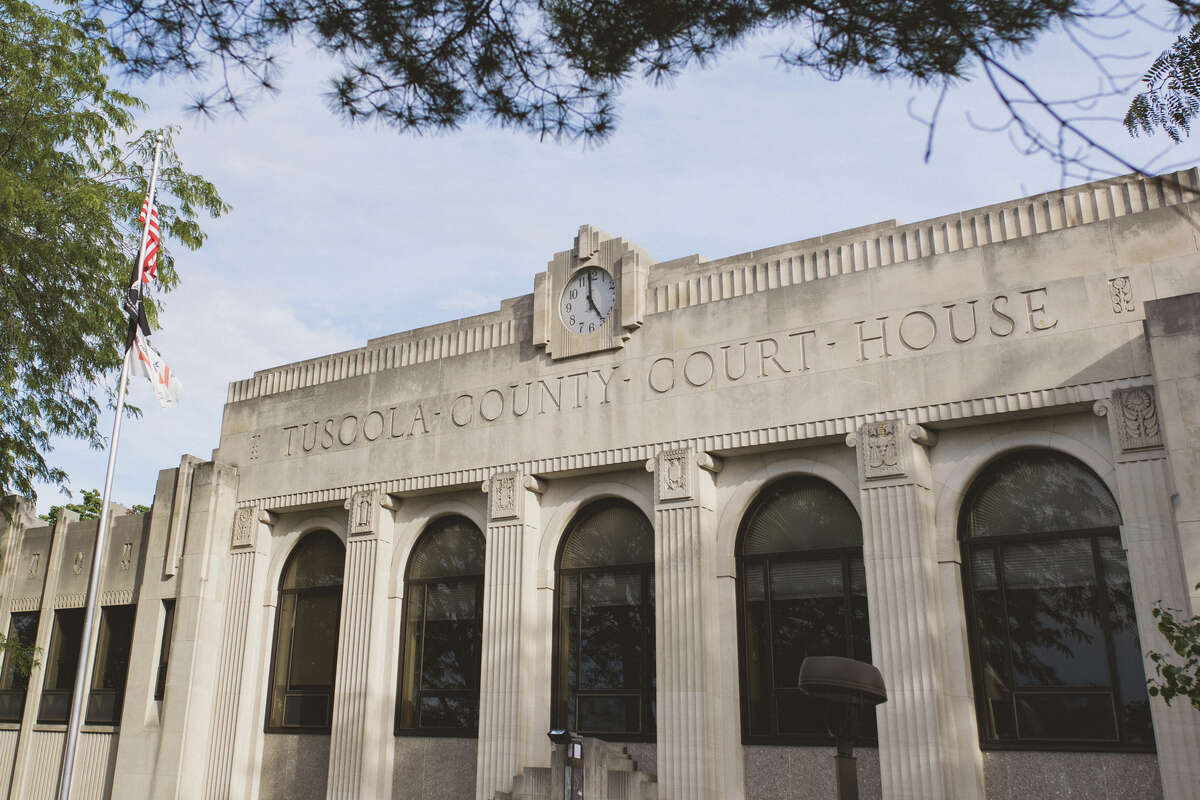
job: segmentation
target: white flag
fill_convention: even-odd
[[[181,387],[180,381],[165,363],[162,358],[149,344],[139,330],[136,334],[132,350],[133,363],[131,367],[134,374],[139,374],[147,378],[153,385],[160,405],[165,408],[178,405]]]

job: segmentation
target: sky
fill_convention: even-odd
[[[180,407],[160,409],[146,380],[131,382],[130,399],[144,410],[142,418],[123,422],[112,497],[117,503],[150,505],[159,470],[177,466],[184,452],[207,460],[217,445],[227,384],[269,367],[361,346],[371,338],[496,309],[501,299],[526,294],[555,252],[569,248],[579,225],[587,223],[636,242],[658,261],[694,254],[722,257],[889,219],[911,222],[1078,183],[1042,154],[1024,154],[1007,131],[987,131],[1005,120],[1004,110],[981,79],[953,87],[942,102],[930,157],[924,160],[929,130],[910,115],[930,116],[940,90],[852,77],[836,82],[781,68],[773,56],[788,39],[779,34],[750,41],[707,70],[687,72],[664,87],[634,82],[621,94],[618,129],[605,143],[555,142],[473,121],[452,133],[419,137],[369,125],[351,127],[328,110],[323,94],[335,67],[320,54],[299,47],[286,54],[280,94],[257,101],[242,114],[201,118],[183,109],[198,87],[186,80],[116,81],[150,104],[139,126],[180,125],[176,145],[187,168],[213,181],[234,210],[223,218],[202,222],[209,239],[200,251],[174,250],[182,283],[167,295],[152,342],[184,384]],[[1060,31],[1010,63],[1049,97],[1075,97],[1096,91],[1100,74],[1068,36]],[[1190,142],[1164,153],[1165,141],[1132,140],[1118,122],[1129,96],[1104,100],[1084,112],[1097,139],[1138,166],[1155,170],[1197,163],[1200,147]],[[1112,41],[1074,34],[1098,55],[1124,54],[1102,60],[1116,73],[1140,74],[1174,36],[1128,18],[1095,27]],[[103,485],[107,455],[76,441],[58,440],[48,459],[68,472],[74,495]],[[68,499],[57,487],[39,485],[38,511]],[[1127,171],[1097,157],[1091,162],[1109,174]],[[1167,13],[1150,7],[1147,16],[1164,21]],[[111,410],[101,422],[106,435],[112,425]]]

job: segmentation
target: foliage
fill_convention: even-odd
[[[1190,134],[1190,122],[1200,111],[1200,24],[1196,24],[1178,38],[1171,47],[1158,56],[1142,80],[1147,89],[1134,98],[1123,121],[1131,135],[1152,134],[1156,128],[1161,130],[1176,144]]]
[[[143,199],[157,130],[126,140],[134,128],[134,113],[144,106],[137,98],[108,87],[107,69],[121,55],[107,45],[104,28],[73,7],[58,15],[15,0],[0,0],[0,309],[0,480],[0,491],[33,496],[35,480],[65,487],[66,473],[46,461],[52,435],[82,438],[97,448],[104,444],[98,425],[102,403],[115,400],[101,388],[122,360],[125,319],[117,301],[129,280],[141,233],[136,217]],[[229,209],[210,182],[183,169],[167,128],[163,152],[159,209],[165,242],[196,249],[205,239],[196,219],[200,211],[216,217]],[[160,251],[157,288],[166,292],[178,282],[173,257],[168,250]],[[155,307],[152,301],[147,311],[153,323]]]
[[[46,514],[39,515],[39,518],[49,523],[52,527],[56,524],[60,512],[64,509],[77,513],[80,520],[98,519],[102,507],[101,502],[102,498],[101,491],[97,489],[83,490],[83,503],[68,503],[64,506],[52,505]],[[140,504],[136,504],[130,509],[134,513],[148,513],[151,508]]]
[[[27,678],[33,669],[41,664],[42,649],[31,643],[27,644],[22,642],[16,637],[7,637],[0,633],[0,651],[3,655],[3,661],[6,671],[10,670],[21,678]]]
[[[1161,696],[1168,704],[1177,697],[1187,698],[1195,709],[1200,711],[1200,616],[1185,617],[1183,611],[1156,606],[1152,612],[1157,621],[1158,628],[1174,652],[1174,656],[1151,651],[1149,657],[1154,665],[1155,675],[1148,680],[1149,692],[1152,696]]]
[[[386,0],[225,0],[217,4],[183,0],[75,0],[90,13],[108,19],[114,40],[135,75],[199,71],[216,61],[225,84],[197,102],[201,109],[225,102],[239,107],[243,94],[229,83],[231,69],[272,90],[277,70],[276,50],[302,35],[342,61],[342,71],[332,82],[331,105],[352,121],[377,120],[405,131],[425,132],[453,128],[473,117],[554,137],[604,138],[616,120],[614,100],[622,86],[637,75],[658,82],[689,68],[707,64],[756,33],[782,30],[796,35],[795,43],[779,56],[786,65],[813,69],[832,79],[854,72],[934,83],[962,78],[981,56],[993,57],[1026,46],[1055,23],[1073,19],[1090,10],[1081,0],[1009,0],[895,3],[888,0],[715,0],[442,0],[435,2],[390,2]]]

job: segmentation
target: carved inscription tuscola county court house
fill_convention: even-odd
[[[1048,311],[1049,289],[1040,287],[838,323],[829,323],[731,342],[713,344],[661,355],[572,371],[370,409],[356,410],[283,426],[283,456],[288,457],[387,440],[408,439],[435,433],[620,402],[636,381],[640,396],[656,396],[802,375],[811,371],[843,367],[918,353],[936,345],[959,346],[984,338],[1003,339],[1016,335],[1035,335],[1058,328],[1059,320]]]

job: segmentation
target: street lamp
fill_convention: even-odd
[[[799,675],[799,688],[809,695],[829,701],[841,708],[842,713],[835,732],[837,745],[835,764],[838,800],[858,800],[856,761],[853,750],[860,708],[866,704],[874,706],[887,701],[886,689],[880,671],[869,663],[848,658],[831,656],[810,656],[802,662]]]
[[[553,744],[560,746],[559,751],[562,755],[562,778],[563,800],[584,800],[582,767],[583,763],[582,740],[577,734],[567,729],[552,729],[546,734]]]

